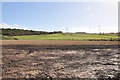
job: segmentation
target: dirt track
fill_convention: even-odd
[[[3,53],[3,60],[2,58],[3,64],[2,70],[3,72],[3,78],[18,78],[16,79],[25,78],[36,78],[34,79],[43,78],[55,78],[53,79],[70,78],[70,79],[74,78],[74,80],[77,80],[77,78],[116,78],[118,79],[120,74],[119,73],[119,57],[120,53],[118,51],[118,46],[114,44],[114,45],[94,45],[90,43],[92,45],[58,45],[29,45],[26,43],[23,45],[18,45],[17,46],[18,42],[13,44],[15,45],[10,45],[12,42],[10,43],[4,43],[8,41],[6,41],[2,44],[10,44],[8,45],[3,45],[2,51],[3,50],[2,55]],[[113,42],[109,43],[111,44]],[[34,43],[30,43],[33,44],[35,44]],[[43,43],[38,43],[41,44]]]

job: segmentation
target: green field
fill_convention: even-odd
[[[85,34],[71,33],[61,33],[59,34],[49,34],[35,35],[31,35],[17,36],[12,36],[15,38],[19,40],[76,40],[81,41],[96,40],[102,40],[100,39],[107,40],[114,39],[118,39],[118,38],[117,34],[106,34],[102,35],[98,34]]]
[[[2,40],[17,40],[15,37],[11,36],[3,36],[2,34]]]

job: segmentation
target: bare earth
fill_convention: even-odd
[[[5,45],[118,45],[118,42],[120,44],[118,41],[73,41],[59,40],[2,40],[2,44]]]
[[[119,80],[120,75],[119,72],[119,61],[120,57],[119,56],[120,54],[118,50],[118,42],[109,42],[103,41],[105,42],[90,41],[86,42],[78,41],[70,41],[69,43],[66,41],[20,41],[3,41],[2,54],[3,58],[2,59],[2,71],[3,79],[8,78],[18,78],[16,79],[25,78],[33,78],[37,79],[42,78],[50,78],[54,79],[71,78],[71,79],[74,78],[74,80],[78,78],[103,78],[115,78]]]

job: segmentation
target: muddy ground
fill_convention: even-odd
[[[91,79],[101,78],[105,78],[110,80],[112,78],[116,78],[116,80],[119,78],[119,64],[120,59],[119,56],[120,54],[118,50],[118,46],[114,45],[108,46],[109,45],[104,46],[92,45],[80,45],[59,46],[55,46],[49,45],[51,46],[46,45],[48,46],[22,45],[3,45],[2,52],[2,57],[3,55],[2,62],[2,78],[5,79],[12,78],[10,79],[33,78],[38,79],[42,78],[54,80],[55,79],[70,78],[68,79],[78,80],[78,78],[84,79],[88,80],[87,79],[93,78]]]

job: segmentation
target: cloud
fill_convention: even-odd
[[[21,27],[18,29],[30,30],[28,27]]]
[[[86,11],[90,11],[91,9],[91,7],[89,5],[86,9]]]
[[[89,29],[84,27],[72,27],[68,29],[68,32],[89,32]]]
[[[16,29],[20,29],[29,30],[29,28],[25,26],[21,26],[17,24],[13,24],[13,26],[9,25],[5,23],[1,23],[3,24],[0,24],[0,28],[7,28]]]
[[[99,33],[99,28],[97,27],[88,27],[90,28],[86,27],[70,27],[69,29],[68,27],[68,32],[81,32],[94,33]],[[116,27],[101,27],[100,32],[104,33],[102,32],[107,33],[114,32],[118,32],[118,28]]]
[[[67,32],[82,32],[95,33],[99,33],[99,27],[80,27],[70,26],[72,27],[68,27],[68,31]],[[18,29],[31,30],[26,26],[22,26],[17,24],[13,24],[12,26],[5,23],[1,23],[3,24],[0,24],[0,28],[9,28],[14,29],[14,28]],[[104,28],[104,26],[100,28],[100,32],[108,33],[111,32],[118,32],[118,27],[117,27],[113,26],[115,27],[111,26],[107,26],[109,27],[105,26]],[[60,31],[66,32],[66,28],[67,27],[62,26],[64,27],[60,27],[62,28],[56,30]],[[43,27],[39,30],[44,31],[48,31],[44,29],[46,28]],[[55,30],[56,29],[52,30],[55,31]],[[36,30],[38,30],[37,28]],[[32,30],[33,30],[33,29],[32,28]],[[35,30],[35,29],[34,28],[34,30]],[[51,30],[50,29],[50,31],[51,31]],[[119,29],[119,31],[120,31],[120,30]]]
[[[1,23],[3,24],[0,24],[0,28],[17,28],[12,26],[11,26],[5,23]]]
[[[20,25],[14,24],[13,25],[17,27]]]

